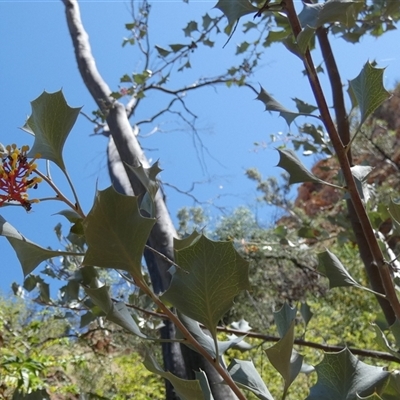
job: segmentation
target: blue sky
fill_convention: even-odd
[[[268,142],[271,134],[289,131],[284,119],[264,112],[263,104],[254,100],[255,96],[250,90],[220,86],[189,93],[186,102],[198,117],[197,126],[202,140],[211,155],[205,154],[206,172],[198,160],[191,132],[171,114],[158,120],[160,132],[150,134],[156,124],[143,126],[141,142],[151,160],[160,160],[163,180],[184,190],[190,189],[193,181],[208,183],[199,184],[193,193],[200,201],[212,203],[229,211],[240,205],[255,207],[257,194],[253,183],[244,178],[244,170],[257,166],[264,176],[279,175],[281,171],[275,167],[278,157],[272,145],[257,152],[253,142]],[[0,143],[32,144],[32,138],[19,129],[31,111],[29,103],[44,91],[52,92],[62,89],[69,104],[74,107],[82,106],[85,114],[91,114],[95,106],[78,73],[61,1],[0,1],[0,86],[1,90],[0,105],[2,120],[0,135]],[[100,72],[111,88],[117,89],[120,77],[126,73],[140,72],[142,63],[133,48],[120,46],[127,33],[123,25],[131,21],[128,1],[80,1],[82,18],[89,35],[93,52]],[[91,207],[96,186],[103,189],[109,184],[105,155],[107,141],[104,137],[92,136],[93,126],[84,117],[80,117],[65,145],[64,158],[86,213]],[[378,39],[366,38],[354,46],[341,40],[333,40],[332,44],[344,82],[357,76],[366,61],[375,59],[380,67],[385,67],[384,83],[390,90],[400,78],[399,33],[397,29]],[[260,68],[253,80],[255,86],[259,83],[288,108],[293,108],[292,96],[314,103],[299,60],[282,47],[275,45],[266,50]],[[150,21],[151,42],[164,47],[171,43],[186,43],[182,30],[189,20],[199,20],[204,13],[219,15],[221,11],[211,9],[217,1],[199,1],[186,4],[181,1],[154,1]],[[29,214],[17,207],[4,207],[0,214],[31,240],[43,246],[59,246],[52,229],[60,221],[66,232],[69,224],[55,213],[65,208],[60,204],[44,202],[35,206]],[[220,34],[213,49],[204,49],[194,54],[191,62],[193,69],[178,74],[170,83],[171,88],[193,83],[197,78],[222,72],[235,62],[236,47],[244,38],[239,29],[224,49],[225,36]],[[2,261],[0,265],[0,288],[7,292],[13,281],[22,282],[22,274],[17,258],[6,240],[0,238]],[[167,188],[167,202],[174,219],[179,208],[194,205],[193,200]],[[161,96],[149,95],[137,115],[138,120],[150,117],[154,111],[169,101]],[[68,193],[63,178],[53,166],[52,171],[54,180]],[[260,209],[258,215],[261,222],[268,223],[272,218],[267,209]],[[209,213],[216,219],[219,215],[216,208],[208,206]],[[326,85],[326,75],[320,77]],[[316,65],[320,62],[316,51]]]

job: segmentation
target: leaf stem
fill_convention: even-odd
[[[84,214],[80,205],[79,199],[77,195],[76,191],[68,173],[66,169],[65,171],[63,171],[66,178],[72,191],[75,201],[75,205],[74,210],[78,212],[80,215],[84,215]]]
[[[55,199],[58,200],[62,201],[67,204],[70,208],[77,212],[82,218],[85,218],[85,215],[82,210],[78,203],[76,205],[71,202],[58,188],[54,183],[50,177],[44,174],[40,171],[36,169],[32,171],[39,176],[40,176],[44,181],[48,183],[51,188],[56,192],[57,196]],[[48,200],[51,198],[47,198],[43,200]]]

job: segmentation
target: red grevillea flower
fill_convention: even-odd
[[[27,189],[34,188],[43,180],[39,177],[29,178],[31,174],[37,167],[35,161],[37,157],[28,162],[27,155],[30,146],[23,146],[20,150],[15,144],[4,147],[0,142],[0,206],[7,202],[17,202],[28,211],[31,209],[31,203],[36,203],[40,200],[35,199],[29,200],[28,199]]]

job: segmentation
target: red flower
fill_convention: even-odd
[[[28,146],[23,146],[19,150],[15,144],[11,146],[9,145],[5,147],[0,143],[0,206],[7,202],[16,202],[23,206],[28,212],[31,208],[31,204],[40,201],[36,199],[28,200],[27,188],[36,188],[38,183],[39,183],[43,180],[39,177],[28,178],[36,168],[35,158],[28,162],[27,155],[29,148]]]

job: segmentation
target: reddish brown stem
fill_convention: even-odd
[[[303,61],[311,87],[319,109],[323,122],[328,133],[338,159],[346,185],[349,194],[366,239],[370,248],[375,263],[378,267],[384,288],[386,297],[390,303],[397,318],[400,320],[400,306],[390,274],[388,267],[386,264],[369,219],[363,203],[358,192],[354,178],[352,174],[349,161],[347,156],[346,147],[343,143],[332,120],[316,70],[309,50],[307,49],[303,57]],[[296,38],[301,31],[301,26],[296,13],[293,0],[285,0],[285,10],[295,38]]]

